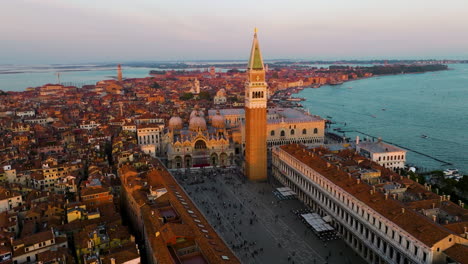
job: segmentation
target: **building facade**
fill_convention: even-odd
[[[154,157],[160,152],[161,148],[164,125],[158,124],[142,124],[137,126],[137,133],[138,143],[144,153],[151,155]]]
[[[225,89],[220,89],[216,94],[214,98],[214,104],[217,105],[225,104],[227,102],[227,98]]]
[[[406,157],[406,150],[397,147],[383,142],[380,139],[376,142],[357,142],[356,147],[356,151],[362,155],[383,166],[394,170],[405,167]]]

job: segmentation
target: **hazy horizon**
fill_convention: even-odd
[[[257,2],[243,0],[228,2],[210,0],[166,2],[156,3],[150,0],[127,1],[123,0],[103,0],[99,1],[85,0],[70,1],[48,0],[16,0],[3,3],[0,12],[0,33],[3,37],[0,53],[0,64],[53,64],[172,61],[247,60],[254,27],[258,27],[260,44],[265,59],[317,60],[424,59],[468,59],[468,35],[464,34],[468,20],[468,0],[451,0],[445,4],[435,0],[390,1],[357,0],[353,1],[337,0],[311,2],[298,0]]]

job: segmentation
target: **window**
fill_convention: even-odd
[[[316,134],[318,133],[318,129],[316,128],[315,127],[313,133]]]
[[[285,131],[283,129],[280,134],[280,136],[284,137],[285,135]]]
[[[302,132],[303,135],[307,134],[307,130],[305,129],[303,129]]]
[[[291,135],[294,135],[295,133],[294,129],[293,128],[290,132]]]
[[[276,135],[275,134],[275,131],[273,129],[270,134],[272,136]]]

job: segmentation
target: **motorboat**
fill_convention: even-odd
[[[454,168],[449,168],[447,170],[446,168],[443,172],[445,176],[450,175],[458,174],[459,172],[459,170]]]

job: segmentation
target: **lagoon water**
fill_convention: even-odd
[[[427,157],[408,151],[407,162],[426,169],[443,169],[449,167],[459,168],[466,174],[468,170],[468,64],[452,64],[447,71],[375,77],[347,82],[341,85],[333,86],[323,86],[317,89],[307,88],[300,92],[297,96],[307,98],[302,104],[313,113],[332,120],[337,123],[331,127],[340,128],[346,131],[359,131],[408,148],[424,153],[453,164],[448,166]],[[357,134],[362,140],[365,135],[355,132],[346,132],[345,136],[354,139]],[[427,138],[420,137],[425,134]]]

